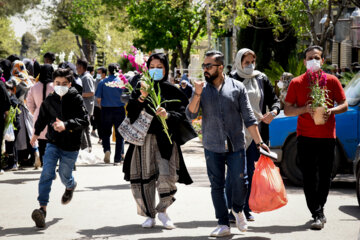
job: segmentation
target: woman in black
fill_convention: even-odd
[[[169,128],[169,133],[172,140],[172,145],[167,136],[163,131],[163,126],[148,105],[151,104],[146,99],[148,93],[143,90],[138,90],[143,83],[139,82],[131,94],[127,107],[128,117],[132,123],[137,119],[140,113],[144,108],[148,114],[154,115],[143,146],[130,145],[125,158],[123,170],[125,174],[125,180],[130,181],[132,192],[138,207],[138,214],[148,218],[141,226],[145,228],[152,228],[155,224],[155,217],[158,212],[158,217],[166,229],[174,229],[174,225],[166,213],[166,210],[175,200],[174,196],[177,190],[175,183],[178,182],[186,184],[191,184],[192,180],[187,171],[180,147],[188,138],[184,140],[184,131],[179,131],[181,125],[188,130],[188,136],[195,137],[196,135],[185,115],[185,111],[188,101],[184,94],[176,87],[166,80],[168,80],[169,67],[168,60],[165,54],[158,53],[150,56],[147,65],[149,72],[156,72],[156,74],[151,74],[155,83],[155,90],[158,91],[158,86],[160,87],[162,100],[171,100],[176,99],[181,101],[179,102],[164,103],[157,111],[157,115],[166,117],[166,121]],[[155,208],[155,194],[157,188],[159,196],[159,202]]]

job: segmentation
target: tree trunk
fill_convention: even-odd
[[[208,42],[208,50],[211,50],[212,46],[212,40],[211,36],[212,34],[211,29],[211,25],[210,12],[209,5],[207,2],[206,7],[206,12],[207,22],[207,26]]]
[[[97,48],[95,42],[92,41],[88,39],[84,38],[82,38],[82,49],[85,57],[89,64],[93,65],[95,61],[96,51]]]
[[[176,64],[178,56],[178,52],[175,50],[173,50],[172,55],[171,63],[170,68],[174,75],[175,75],[174,69],[175,69]]]

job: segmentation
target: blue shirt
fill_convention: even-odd
[[[99,82],[95,95],[96,97],[101,99],[101,106],[104,107],[119,107],[124,106],[124,103],[120,101],[123,90],[123,89],[118,88],[114,88],[106,86],[105,83],[116,81],[116,82],[121,81],[120,79],[113,75],[111,75]]]
[[[206,83],[204,86],[200,99],[200,107],[202,111],[202,122],[203,144],[204,148],[210,151],[220,153],[228,152],[231,145],[233,151],[239,151],[245,148],[245,134],[243,125],[247,127],[257,124],[256,119],[251,107],[245,87],[242,83],[226,76],[223,85],[219,92],[212,84]],[[188,118],[193,119],[197,117],[198,113],[191,113],[187,106],[186,113]]]

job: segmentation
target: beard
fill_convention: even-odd
[[[206,72],[205,71],[204,75],[206,82],[211,83],[219,76],[219,72],[217,70],[212,76],[210,73]]]

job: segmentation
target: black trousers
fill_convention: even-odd
[[[101,108],[97,107],[94,107],[94,112],[92,118],[91,124],[92,124],[94,132],[96,130],[97,130],[99,138],[100,139],[102,139],[103,131],[102,132],[101,117]]]
[[[331,175],[335,154],[335,139],[321,138],[313,138],[298,136],[297,141],[297,151],[300,163],[300,167],[303,175],[303,179],[304,191],[308,208],[312,214],[313,218],[323,215],[323,209],[326,202],[330,187],[331,181]]]

